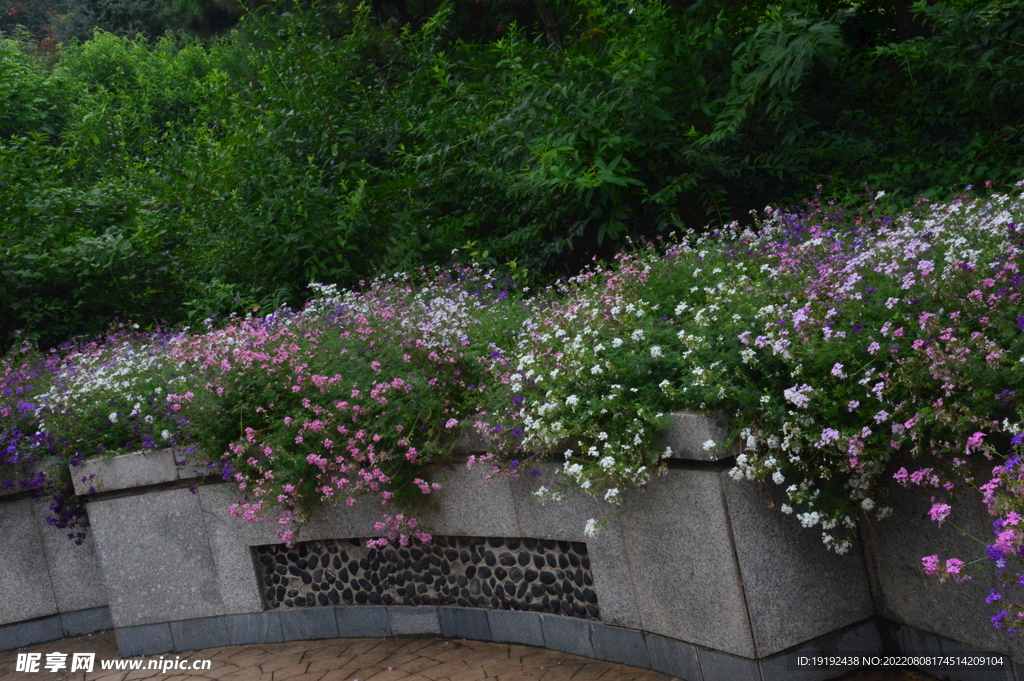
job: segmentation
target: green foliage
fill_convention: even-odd
[[[40,59],[27,39],[0,43],[0,193],[0,237],[11,254],[5,281],[10,310],[4,329],[27,328],[55,342],[76,332],[95,332],[116,313],[173,322],[305,300],[309,280],[353,286],[374,274],[448,261],[469,242],[495,266],[515,261],[521,276],[541,282],[612,254],[633,238],[721,226],[765,204],[800,200],[821,183],[825,194],[847,198],[874,184],[901,202],[920,194],[942,199],[955,184],[1014,181],[1024,172],[1020,74],[1024,61],[1021,2],[906,3],[791,0],[780,4],[702,0],[681,6],[604,0],[503,6],[468,1],[378,4],[253,3],[234,33],[218,41],[189,23],[214,11],[240,14],[240,4],[184,1],[155,12],[173,25],[202,33],[207,42],[149,32],[133,38],[102,30],[63,48],[55,60]]]

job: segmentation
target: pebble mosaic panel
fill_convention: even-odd
[[[429,544],[414,542],[407,547],[392,544],[384,548],[367,548],[365,539],[311,541],[297,544],[290,550],[282,545],[266,545],[253,548],[266,606],[271,609],[352,604],[395,605],[451,605],[512,610],[529,610],[598,620],[600,613],[585,543],[535,539],[435,536]]]

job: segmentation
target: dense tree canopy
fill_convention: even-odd
[[[630,239],[727,223],[767,204],[798,201],[821,189],[832,197],[864,196],[866,186],[901,197],[944,197],[957,184],[1015,181],[1023,176],[1024,2],[743,1],[637,2],[626,0],[378,0],[366,5],[212,0],[130,3],[139,16],[116,12],[117,0],[67,0],[65,4],[2,0],[4,18],[25,17],[26,33],[6,29],[0,55],[0,343],[10,345],[17,330],[46,344],[101,330],[115,317],[169,323],[305,299],[310,280],[351,285],[375,273],[470,256],[541,280],[574,271],[593,256],[607,257]]]

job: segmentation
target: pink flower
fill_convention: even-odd
[[[985,434],[981,432],[974,432],[968,439],[966,444],[965,453],[969,454],[980,445],[985,437]]]
[[[942,503],[933,503],[929,513],[932,520],[938,522],[940,526],[944,520],[948,517],[951,511],[951,507],[947,504]]]
[[[938,574],[938,564],[939,560],[937,554],[929,556],[922,557],[922,565],[924,570],[927,575],[934,576]]]

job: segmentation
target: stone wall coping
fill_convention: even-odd
[[[188,451],[182,447],[139,451],[107,458],[90,459],[70,469],[76,495],[95,494],[211,476],[210,472],[204,465],[191,463]]]
[[[76,495],[102,493],[217,475],[201,464],[190,463],[190,457],[184,447],[138,451],[108,458],[91,459],[71,468],[72,478]],[[696,412],[678,411],[669,415],[673,423],[660,434],[658,448],[670,447],[673,453],[667,459],[681,461],[716,462],[735,456],[735,447],[730,445],[725,419]],[[457,455],[466,455],[488,451],[489,437],[477,431],[469,421],[462,423],[462,431],[453,451]],[[0,489],[0,497],[22,491]],[[714,441],[714,447],[704,448],[709,441]]]

